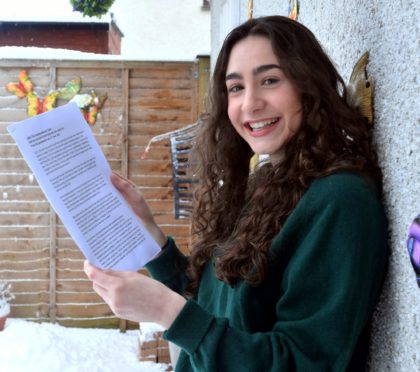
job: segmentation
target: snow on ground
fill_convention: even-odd
[[[0,334],[0,372],[116,372],[146,372],[165,371],[168,365],[149,362],[139,362],[138,357],[138,331],[132,330],[123,333],[115,329],[97,329],[67,328],[56,324],[31,322],[20,319],[7,319],[6,326]]]

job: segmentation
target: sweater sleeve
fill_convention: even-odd
[[[286,222],[281,233],[273,240],[272,251],[280,257],[287,257],[288,261],[278,278],[281,282],[278,298],[275,302],[275,319],[272,328],[264,332],[251,333],[231,326],[227,319],[215,317],[193,300],[189,300],[164,337],[178,345],[187,353],[193,371],[345,371],[351,359],[359,337],[364,327],[371,317],[383,278],[386,259],[386,225],[382,208],[376,197],[362,180],[357,178],[356,182],[337,181],[330,177],[309,189]]]
[[[146,266],[146,268],[152,277],[178,293],[183,294],[188,283],[188,281],[185,270],[187,266],[188,261],[187,257],[182,254],[177,247],[172,237],[168,237],[168,242],[166,247],[157,258],[149,262]]]

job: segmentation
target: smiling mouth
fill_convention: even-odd
[[[271,126],[275,124],[279,121],[280,118],[278,117],[267,120],[258,121],[250,122],[246,122],[244,125],[253,132],[258,131]]]

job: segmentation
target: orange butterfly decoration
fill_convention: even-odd
[[[106,98],[107,100],[107,95],[101,96],[97,96],[94,92],[92,93],[93,97],[92,104],[84,110],[82,110],[83,113],[86,121],[91,125],[95,124],[99,111],[102,107],[104,105]]]
[[[6,84],[6,90],[20,98],[26,97],[28,103],[27,110],[28,117],[31,117],[53,109],[56,105],[57,99],[76,102],[87,122],[91,125],[95,124],[99,111],[102,107],[107,99],[107,95],[99,96],[93,90],[88,94],[79,94],[81,87],[81,78],[77,77],[67,82],[64,87],[56,90],[50,91],[46,97],[40,97],[33,89],[33,84],[28,76],[27,71],[23,70],[19,73],[19,80],[17,83],[13,82]]]
[[[86,121],[91,125],[95,124],[99,110],[101,109],[107,99],[107,95],[98,96],[93,89],[90,93],[82,94],[78,94],[73,97],[70,101],[76,103],[80,109]]]
[[[37,115],[50,110],[56,106],[56,100],[59,93],[55,91],[51,91],[48,95],[44,97],[40,97],[34,92],[29,92],[26,98],[28,102],[27,112],[29,117]]]
[[[33,91],[33,84],[29,78],[27,71],[23,70],[19,73],[19,79],[18,83],[11,82],[6,85],[6,89],[20,98],[26,97],[28,102],[27,111],[28,116],[31,117],[50,110],[56,106],[56,100],[59,93],[56,91],[51,91],[47,96],[43,97],[39,97],[37,93]]]
[[[6,89],[11,93],[15,94],[17,97],[22,98],[26,96],[30,91],[31,93],[33,89],[33,85],[31,81],[28,76],[27,71],[23,70],[19,73],[19,79],[18,83],[11,82],[6,85]]]

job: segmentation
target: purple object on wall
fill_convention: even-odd
[[[407,247],[409,256],[414,270],[416,274],[417,283],[420,289],[420,214],[414,220],[409,229],[407,243]]]

